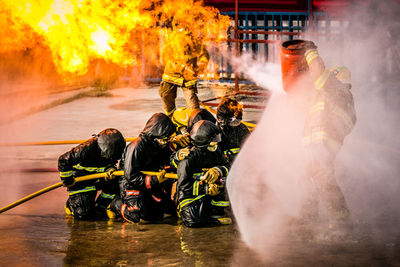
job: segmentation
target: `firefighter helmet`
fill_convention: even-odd
[[[331,71],[338,80],[343,83],[350,83],[351,79],[351,74],[348,68],[342,65],[338,66],[336,66],[332,68],[331,67]]]
[[[190,132],[190,137],[192,141],[193,144],[197,147],[203,148],[207,148],[210,144],[212,142],[220,142],[221,140],[221,136],[219,128],[213,123],[209,121],[205,120],[200,120],[194,124],[192,129]]]
[[[179,108],[174,111],[174,112],[171,119],[174,124],[175,124],[177,129],[179,130],[182,127],[187,127],[190,114],[191,113],[189,109],[185,108]]]
[[[231,126],[237,126],[239,125],[243,115],[243,105],[240,104],[237,100],[228,98],[224,98],[220,103],[218,106],[217,111],[217,119],[218,123],[222,126],[230,125]]]

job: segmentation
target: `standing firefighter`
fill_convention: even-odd
[[[305,56],[311,77],[314,82],[315,98],[310,107],[305,126],[304,133],[304,142],[310,157],[306,172],[306,178],[311,188],[311,193],[308,198],[303,209],[303,214],[305,218],[312,221],[318,219],[318,200],[322,200],[326,206],[330,214],[338,225],[346,226],[350,224],[350,213],[343,194],[335,179],[334,168],[334,163],[336,156],[340,149],[346,136],[350,133],[353,128],[356,121],[356,115],[352,93],[351,94],[350,74],[349,70],[343,66],[335,67],[330,70],[325,68],[324,62],[318,53],[317,48],[313,42],[305,42],[306,51]]]
[[[102,131],[95,136],[60,156],[58,162],[58,169],[60,172],[60,177],[64,185],[68,187],[68,191],[69,197],[66,203],[66,210],[67,214],[71,214],[78,219],[93,219],[96,210],[105,215],[106,208],[119,191],[117,180],[113,180],[112,172],[115,171],[115,166],[117,162],[121,157],[126,143],[121,133],[115,129],[109,128]],[[101,179],[85,181],[76,184],[73,178],[100,172],[108,172],[105,181]],[[102,192],[96,200],[97,190],[102,190]]]
[[[225,209],[229,207],[225,192],[225,178],[228,173],[229,165],[222,152],[218,148],[218,143],[221,139],[218,127],[210,121],[200,120],[193,127],[190,133],[191,140],[194,145],[190,153],[186,158],[179,162],[177,170],[178,178],[177,190],[178,202],[178,210],[184,225],[190,227],[201,227],[213,222],[223,223],[231,220],[225,216]]]
[[[159,89],[159,93],[163,103],[163,107],[166,115],[171,116],[175,110],[175,101],[177,94],[177,88],[182,87],[184,97],[186,102],[186,106],[189,110],[193,110],[199,108],[199,100],[197,96],[197,76],[205,70],[208,64],[209,59],[209,55],[202,42],[198,37],[194,37],[187,26],[178,25],[174,32],[169,36],[168,41],[163,48],[162,55],[162,60],[165,65],[164,72],[162,76],[162,81]]]
[[[225,155],[231,164],[236,156],[239,152],[241,147],[246,139],[250,133],[249,129],[241,122],[243,113],[243,108],[241,104],[236,100],[227,98],[224,98],[218,106],[217,111],[217,124],[220,128],[222,133],[222,140],[220,144],[221,149],[223,150]]]
[[[175,134],[176,128],[169,117],[162,113],[155,113],[147,122],[145,127],[138,137],[126,147],[120,166],[124,171],[124,175],[120,182],[120,188],[121,198],[114,199],[110,206],[109,217],[116,216],[121,217],[128,222],[136,223],[141,220],[146,221],[153,221],[162,219],[165,211],[170,210],[172,203],[169,196],[163,189],[163,184],[166,180],[164,167],[169,165],[169,159],[172,152],[169,147],[171,135]],[[160,171],[158,175],[145,175],[140,171]]]

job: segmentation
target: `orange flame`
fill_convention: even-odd
[[[177,25],[186,25],[186,30],[190,30],[196,41],[200,39],[205,42],[219,42],[226,39],[227,29],[230,22],[228,17],[220,15],[217,9],[205,6],[201,1],[187,0],[156,0],[152,1],[142,0],[105,0],[99,1],[81,0],[2,0],[4,4],[0,5],[0,53],[22,50],[40,45],[48,47],[51,52],[51,57],[58,72],[63,75],[73,74],[82,75],[86,73],[90,64],[94,60],[99,59],[116,64],[123,67],[138,65],[143,58],[160,66],[159,52],[165,44],[173,45],[174,49],[171,56],[178,57],[184,53],[184,46],[192,40],[183,40],[188,37],[176,29]]]

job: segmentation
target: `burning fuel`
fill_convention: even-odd
[[[230,21],[228,17],[220,15],[218,10],[211,7],[205,7],[201,1],[110,1],[91,1],[85,0],[75,1],[67,0],[15,1],[5,0],[0,7],[1,18],[0,41],[0,53],[15,52],[23,51],[41,46],[48,47],[48,57],[51,57],[58,73],[64,76],[71,75],[82,75],[88,72],[89,66],[99,59],[122,67],[131,66],[140,66],[143,56],[149,61],[157,65],[160,64],[154,54],[158,54],[163,43],[172,43],[177,48],[176,53],[185,50],[182,46],[190,40],[182,42],[182,38],[189,38],[188,35],[176,34],[176,25],[183,24],[187,27],[184,31],[190,31],[193,36],[215,42],[226,40],[226,34]]]

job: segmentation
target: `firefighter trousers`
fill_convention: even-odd
[[[166,115],[171,116],[176,108],[175,104],[175,100],[177,96],[177,91],[178,85],[164,81],[162,81],[159,88],[159,94],[162,100],[164,110]],[[199,100],[197,96],[197,90],[196,85],[189,87],[182,87],[183,93],[186,103],[186,107],[191,110],[198,109],[199,107]]]

